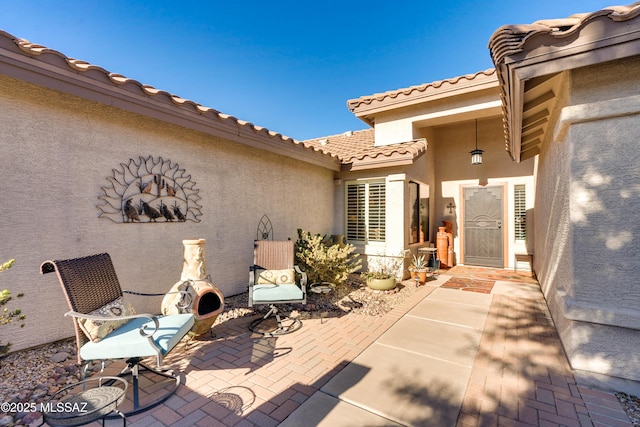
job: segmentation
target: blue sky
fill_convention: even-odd
[[[83,60],[258,125],[300,140],[331,135],[367,127],[345,107],[348,99],[473,73],[493,67],[486,45],[494,31],[504,24],[527,24],[541,19],[562,18],[578,12],[592,12],[613,4],[604,0],[462,1],[425,1],[415,0],[377,1],[235,1],[138,1],[0,0],[0,30],[59,51],[70,57]]]

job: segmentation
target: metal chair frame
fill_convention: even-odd
[[[109,254],[104,253],[85,257],[65,260],[51,260],[43,262],[40,268],[42,274],[56,272],[70,309],[65,315],[73,318],[77,346],[78,364],[83,365],[81,378],[85,378],[90,362],[100,361],[103,372],[107,358],[84,360],[81,355],[81,348],[90,341],[78,324],[79,319],[114,320],[114,318],[97,316],[88,314],[113,301],[125,293],[144,295],[139,293],[122,291]],[[150,319],[152,326],[147,322],[139,328],[140,340],[146,340],[155,351],[156,367],[152,367],[142,363],[143,357],[129,357],[125,355],[117,358],[126,360],[127,366],[120,372],[119,377],[132,375],[133,409],[124,415],[131,415],[145,411],[163,402],[175,392],[181,381],[179,374],[161,366],[163,358],[173,347],[163,351],[156,341],[161,317],[148,314],[137,314],[129,316],[122,316],[118,319],[125,320],[140,318]],[[173,385],[163,394],[151,401],[140,405],[139,380],[140,368],[151,373],[174,381]],[[185,295],[184,306],[190,305],[188,292],[179,292]],[[185,316],[185,328],[189,318]],[[190,321],[193,325],[193,314]]]
[[[254,245],[254,264],[250,267],[249,290],[249,307],[256,305],[267,305],[271,308],[266,315],[253,321],[248,328],[253,332],[261,333],[265,336],[274,336],[286,334],[296,331],[302,327],[300,318],[281,315],[277,305],[295,303],[306,304],[307,294],[306,290],[307,282],[307,274],[294,264],[294,250],[293,241],[255,240]],[[262,301],[254,299],[254,288],[261,270],[282,270],[293,268],[300,280],[295,284],[302,290],[302,298]],[[273,315],[278,325],[275,330],[264,332],[258,331],[259,326]]]

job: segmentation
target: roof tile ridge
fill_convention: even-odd
[[[401,155],[406,154],[418,155],[426,150],[426,142],[423,138],[419,140],[417,140],[406,142],[393,144],[386,146],[373,147],[379,149],[374,152],[369,151],[364,153],[353,154],[349,159],[363,160],[365,158],[375,159],[379,157],[390,157],[397,153]],[[419,146],[419,149],[415,150],[412,149],[414,144]],[[423,145],[419,143],[424,142]]]
[[[223,121],[229,120],[236,123],[240,127],[247,127],[257,133],[262,132],[273,138],[278,138],[285,142],[291,142],[299,146],[299,141],[295,139],[253,124],[253,123],[241,120],[231,115],[222,113],[215,109],[203,105],[191,100],[177,96],[168,92],[140,82],[136,80],[117,73],[110,72],[101,66],[77,59],[69,57],[57,50],[30,41],[13,35],[3,30],[0,30],[0,35],[11,39],[20,50],[26,54],[37,56],[45,54],[51,54],[59,57],[64,60],[67,65],[71,70],[83,73],[92,70],[103,73],[111,83],[117,86],[121,86],[128,83],[136,85],[140,88],[141,92],[151,97],[166,96],[175,106],[190,106],[197,112],[201,114],[212,113],[217,118]],[[323,152],[325,155],[330,153]]]
[[[350,137],[354,137],[353,136],[358,133],[373,132],[374,130],[373,128],[369,128],[367,129],[355,130],[351,130],[336,134],[307,139],[302,141],[303,142],[308,142],[326,140],[338,138],[347,136],[347,134],[352,134],[348,136]]]
[[[330,157],[339,161],[342,161],[343,159],[341,156],[331,151],[324,148],[324,147],[311,144],[308,143],[309,140],[301,141],[297,140],[293,140],[293,143],[297,145],[302,145],[304,148],[309,149],[315,152],[319,152],[325,155],[329,155]]]
[[[558,39],[569,36],[580,30],[589,22],[597,18],[605,16],[617,22],[621,22],[632,19],[640,15],[640,0],[627,6],[609,6],[593,12],[573,14],[566,18],[548,19],[539,20],[529,24],[514,24],[501,26],[494,32],[489,41],[488,47],[492,53],[494,63],[499,64],[507,56],[522,52],[526,43],[530,38],[539,34],[551,34]]]
[[[66,59],[67,57],[55,50],[40,44],[33,43],[28,40],[22,38],[16,37],[10,34],[3,31],[6,35],[12,38],[14,42],[20,49],[26,53],[37,56],[46,53],[51,53],[56,54]]]
[[[611,19],[615,21],[623,21],[635,18],[635,17],[640,16],[640,1],[638,1],[626,6],[617,6],[613,7],[614,11],[611,15]]]
[[[394,99],[401,95],[409,96],[412,93],[416,91],[423,92],[432,87],[437,89],[446,84],[454,85],[463,80],[471,81],[483,75],[486,76],[490,76],[495,73],[495,68],[489,68],[489,69],[454,77],[407,87],[374,94],[360,97],[347,101],[348,107],[352,110],[363,104],[369,105],[375,101],[383,101],[386,97]]]

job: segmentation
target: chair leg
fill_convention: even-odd
[[[181,382],[180,375],[169,369],[157,368],[153,368],[143,363],[141,358],[131,358],[126,361],[127,365],[118,376],[123,377],[131,375],[130,383],[132,394],[131,402],[127,407],[123,409],[124,417],[140,413],[150,409],[160,404],[170,397],[177,389]],[[162,391],[151,393],[155,396],[146,402],[141,402],[140,383],[140,373],[148,371],[153,375],[168,379],[167,384],[161,387]],[[112,413],[105,418],[112,419],[123,416],[118,413]]]
[[[128,367],[131,371],[133,386],[133,402],[134,410],[137,410],[139,407],[139,367],[137,360],[132,366],[130,361]]]
[[[281,316],[277,307],[272,304],[268,313],[261,318],[254,320],[249,327],[250,331],[261,334],[266,337],[282,335],[294,332],[298,330],[302,327],[302,323],[300,319],[286,316]],[[274,330],[264,331],[258,330],[259,325],[272,316],[275,316],[278,326]]]

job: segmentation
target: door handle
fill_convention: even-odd
[[[502,225],[502,221],[498,220],[500,221],[496,221],[497,228],[500,229],[501,229]]]

